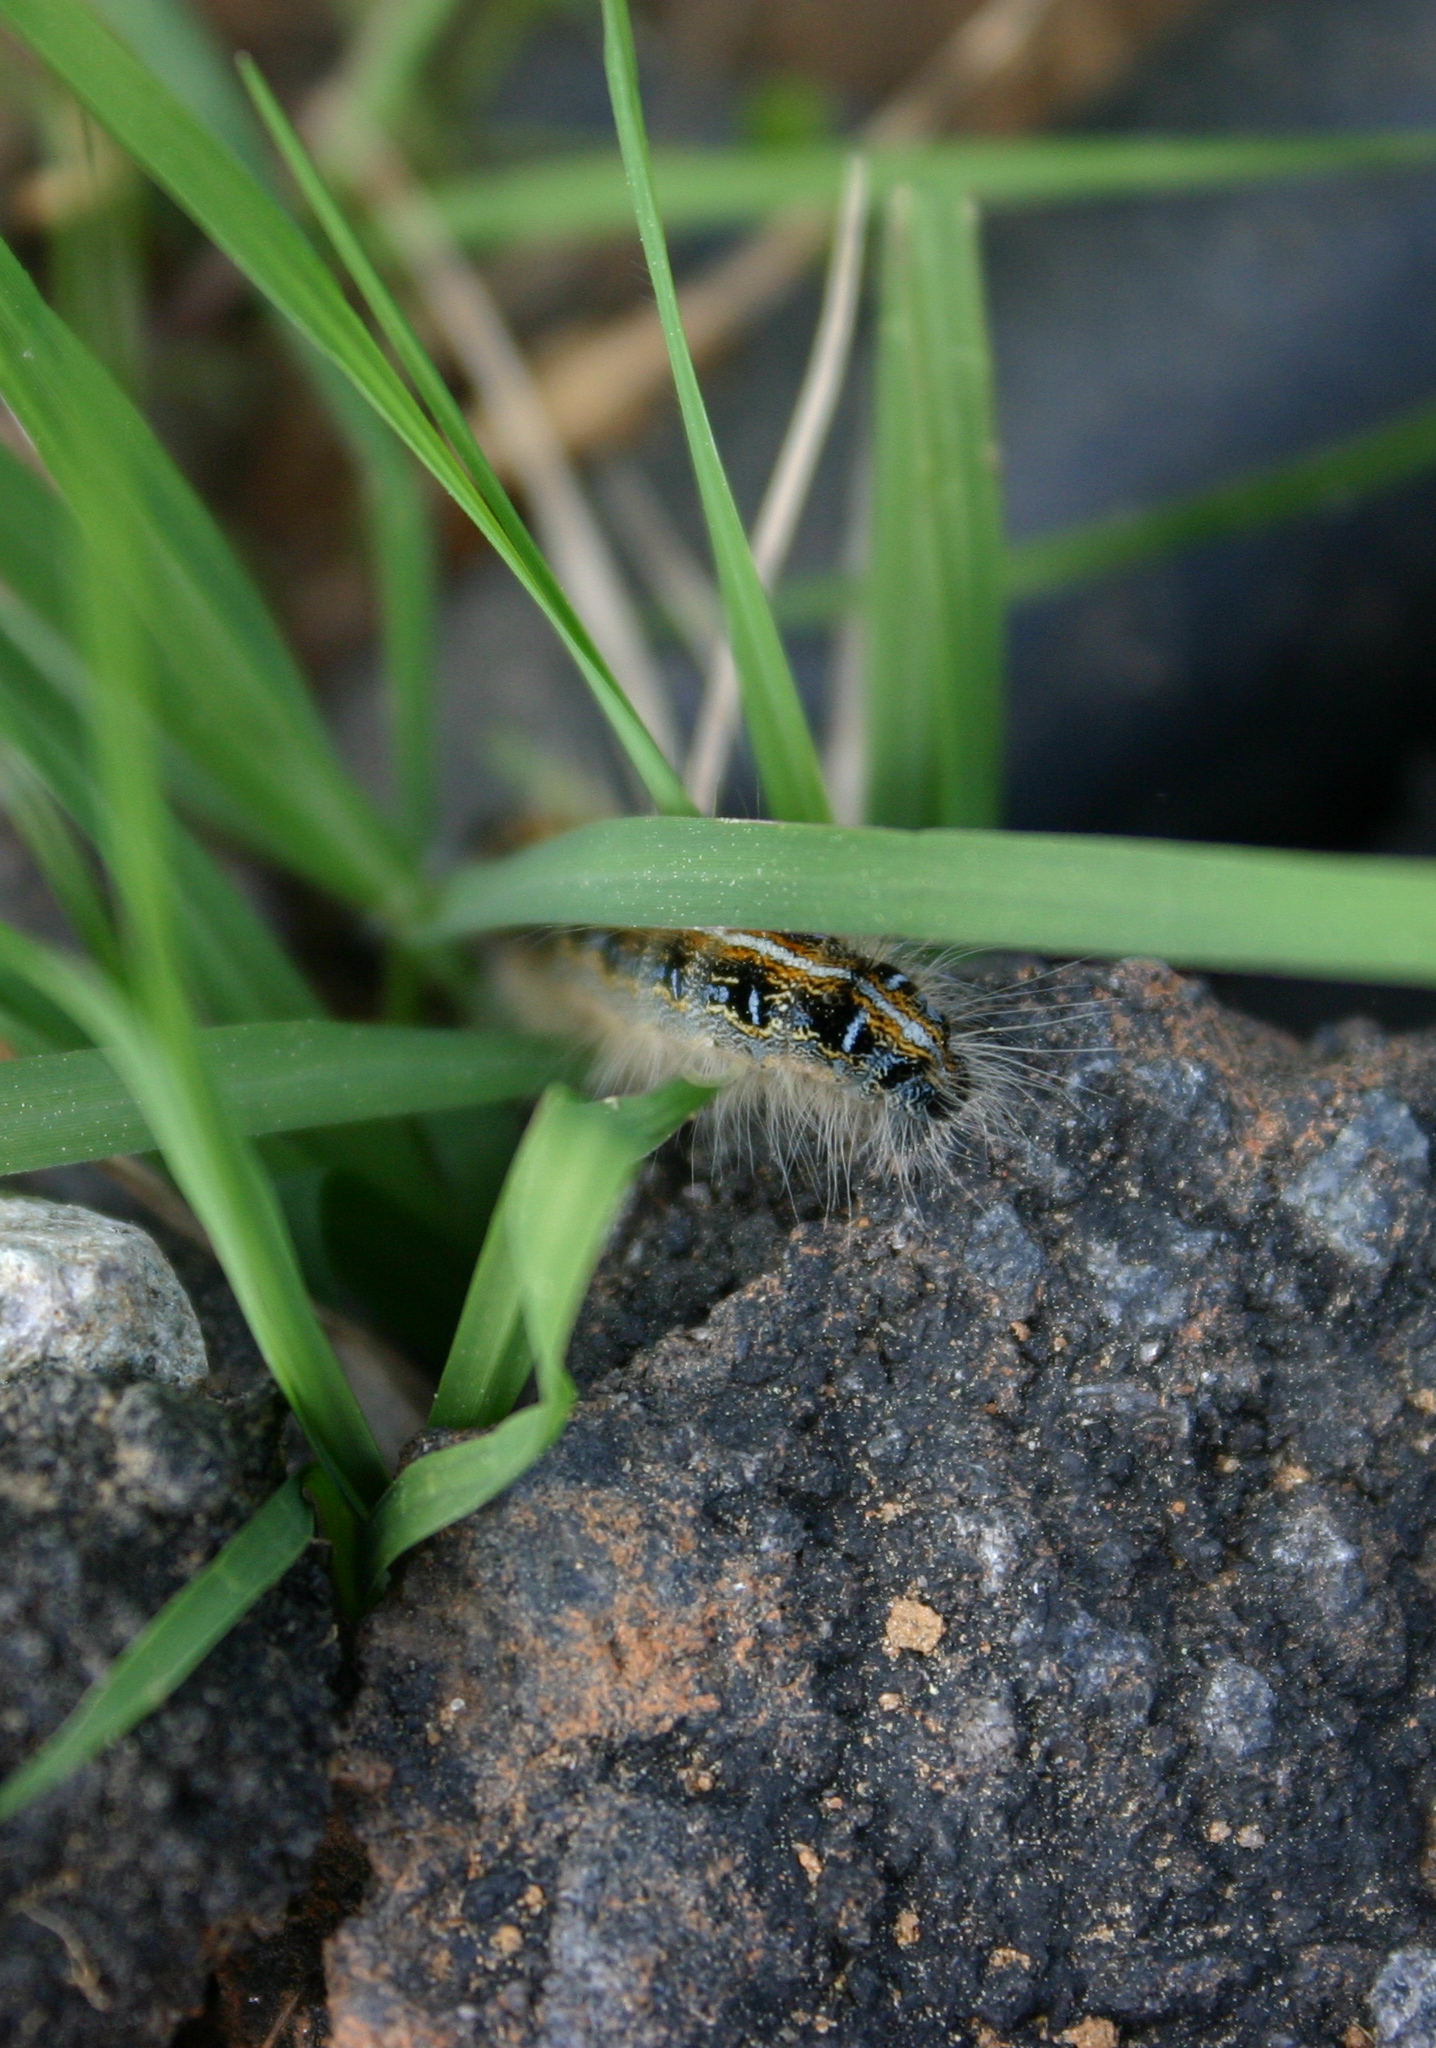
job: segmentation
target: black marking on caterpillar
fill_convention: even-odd
[[[784,1169],[795,1164],[818,1170],[833,1192],[856,1171],[878,1172],[908,1184],[920,1174],[946,1175],[963,1149],[1009,1127],[1035,1071],[987,991],[957,981],[943,970],[820,935],[721,929],[603,928],[543,934],[505,949],[501,976],[512,1008],[535,1029],[569,1032],[596,1048],[596,1086],[609,1093],[653,1087],[678,1076],[723,1087],[707,1116],[718,1155],[752,1147],[755,1130],[763,1133]]]

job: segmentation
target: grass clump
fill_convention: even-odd
[[[711,542],[718,597],[770,823],[704,817],[496,475],[376,256],[386,228],[364,180],[391,145],[449,9],[433,0],[389,0],[371,14],[327,134],[360,218],[341,206],[253,65],[246,102],[189,17],[162,0],[0,0],[3,22],[102,131],[230,258],[280,323],[360,464],[381,611],[397,801],[386,813],[345,769],[284,638],[233,551],[116,376],[0,245],[0,392],[33,444],[46,479],[0,450],[0,722],[5,798],[86,950],[70,955],[0,927],[0,1028],[23,1058],[0,1071],[0,1172],[154,1150],[204,1228],[315,1456],[169,1605],[0,1793],[0,1816],[51,1788],[160,1701],[324,1527],[342,1607],[360,1612],[407,1549],[509,1486],[557,1436],[574,1396],[564,1352],[591,1273],[636,1166],[708,1098],[687,1082],[615,1103],[577,1093],[564,1047],[507,1031],[414,1023],[429,999],[478,1019],[483,1001],[466,941],[517,925],[634,923],[890,932],[923,941],[1069,952],[1155,952],[1182,963],[1436,984],[1436,875],[1428,863],[1006,833],[1001,828],[1004,607],[1011,597],[1376,487],[1436,459],[1429,412],[1178,505],[1009,549],[997,490],[978,207],[1406,166],[1436,157],[1436,136],[970,143],[871,152],[867,171],[880,204],[879,351],[871,570],[824,600],[863,610],[869,650],[855,761],[858,821],[838,827],[814,736],[724,471],[684,333],[663,230],[834,200],[847,158],[837,143],[651,155],[626,0],[601,0],[620,159],[548,164],[437,189],[438,228],[468,242],[607,231],[637,217]],[[434,537],[425,474],[462,510],[539,606],[572,656],[652,814],[604,820],[509,856],[440,870],[435,838]],[[312,1305],[323,1287],[300,1196],[335,1175],[356,1193],[377,1237],[401,1216],[415,1262],[390,1295],[458,1273],[431,1423],[454,1434],[392,1477]],[[215,857],[233,846],[347,906],[381,936],[391,1023],[337,1022]],[[337,269],[279,196],[284,174]],[[540,1100],[515,1150],[512,1104]],[[452,1163],[465,1148],[488,1167],[465,1180]]]

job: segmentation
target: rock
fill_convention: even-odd
[[[687,1191],[672,1164],[655,1166],[601,1272],[573,1349],[584,1396],[560,1445],[499,1502],[416,1553],[360,1638],[362,1682],[339,1766],[347,1812],[376,1869],[365,1907],[330,1942],[331,2011],[341,2047],[722,2048],[823,2037],[845,2048],[1139,2039],[1148,2048],[1298,2048],[1323,2040],[1422,2040],[1436,1938],[1426,1827],[1436,1799],[1436,1214],[1424,1149],[1436,1119],[1436,1041],[1357,1034],[1329,1058],[1221,1011],[1199,987],[1143,962],[1108,970],[1068,969],[1017,998],[1038,1043],[1067,1043],[1055,1091],[1011,1148],[915,1208],[870,1188],[845,1216],[809,1217],[735,1261],[736,1223],[758,1196]]]
[[[87,1212],[27,1200],[23,1232],[0,1240],[0,1260],[50,1286],[50,1330],[32,1340],[33,1368],[0,1380],[0,1543],[7,1561],[0,1597],[0,1774],[30,1755],[113,1657],[283,1479],[283,1411],[213,1263],[188,1253],[186,1267],[203,1270],[203,1333],[164,1258],[144,1232]],[[304,1872],[325,1821],[335,1653],[328,1589],[320,1566],[305,1560],[288,1575],[150,1720],[0,1830],[0,2040],[78,2048],[168,2042],[179,2019],[198,2006],[216,1956],[278,1917]],[[214,1373],[195,1383],[195,1356],[203,1369],[207,1337]]]
[[[1392,1955],[1374,1985],[1369,2005],[1375,2025],[1378,2048],[1436,2048],[1436,1952],[1425,1949],[1407,1949]]]
[[[85,1372],[118,1372],[184,1385],[203,1379],[207,1371],[204,1341],[193,1307],[153,1239],[135,1226],[76,1206],[12,1196],[0,1202],[0,1377],[59,1365]]]

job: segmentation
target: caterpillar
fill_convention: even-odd
[[[510,1005],[531,1027],[574,1035],[595,1048],[595,1083],[605,1094],[652,1087],[678,1076],[722,1087],[707,1117],[713,1149],[720,1157],[761,1132],[779,1163],[816,1169],[832,1186],[866,1170],[909,1184],[918,1176],[946,1176],[965,1147],[1011,1123],[1013,1102],[1032,1069],[994,1017],[992,996],[916,960],[822,935],[727,929],[594,929],[545,933],[506,949],[501,978]]]

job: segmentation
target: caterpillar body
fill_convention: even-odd
[[[575,1035],[595,1047],[595,1082],[606,1093],[651,1087],[678,1076],[722,1086],[707,1119],[720,1156],[761,1132],[781,1165],[802,1164],[835,1183],[867,1169],[908,1183],[919,1173],[946,1174],[964,1146],[1009,1122],[1013,1092],[1029,1067],[991,1023],[992,996],[918,962],[821,935],[726,929],[601,929],[548,933],[508,949],[503,976],[510,1003],[533,1027]]]

